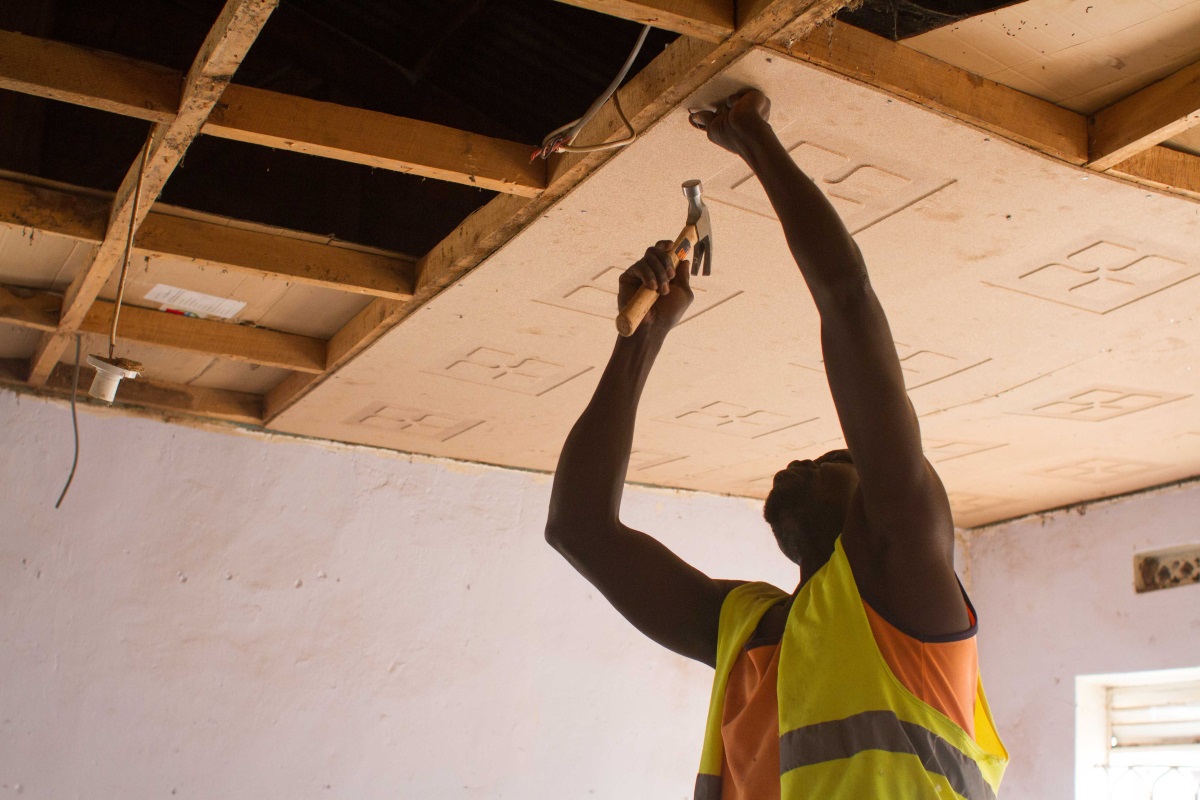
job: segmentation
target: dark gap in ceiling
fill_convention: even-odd
[[[360,165],[210,137],[201,137],[192,145],[160,197],[165,202],[235,218],[256,221],[417,255],[427,252],[476,209],[495,196],[493,192]]]
[[[837,19],[894,41],[908,38],[985,13],[1015,4],[1022,0],[865,0],[858,8],[838,12]]]
[[[616,74],[638,34],[639,25],[548,0],[282,0],[234,78],[240,84],[432,122],[534,145],[550,130],[579,116]],[[468,186],[417,178],[383,170],[202,136],[193,145],[162,193],[163,202],[422,255],[494,195]],[[19,11],[0,9],[0,28],[100,49],[186,71],[223,5],[223,0],[26,0]],[[0,134],[0,163],[5,169],[112,191],[135,160],[148,123],[55,102],[0,93],[0,115],[27,123]],[[635,74],[677,36],[654,30],[631,74]]]
[[[150,129],[150,122],[50,100],[0,90],[0,119],[6,120],[0,138],[0,168],[93,189],[115,191],[136,159]],[[39,138],[36,144],[28,141],[18,146],[17,133],[25,130]],[[8,124],[10,108],[14,124]]]

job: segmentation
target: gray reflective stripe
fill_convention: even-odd
[[[721,776],[700,773],[697,777],[694,794],[694,800],[720,800],[723,786]]]
[[[875,750],[916,755],[921,761],[926,771],[944,776],[956,793],[970,800],[995,800],[994,792],[984,779],[977,763],[944,739],[919,725],[901,720],[891,711],[870,711],[839,720],[819,723],[790,731],[780,737],[781,774],[797,768],[850,757],[863,751]]]

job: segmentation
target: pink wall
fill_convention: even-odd
[[[981,619],[980,645],[983,674],[993,712],[1012,759],[1000,796],[1005,800],[1069,800],[1075,796],[1075,675],[1200,666],[1200,585],[1136,595],[1133,586],[1133,553],[1200,540],[1200,483],[1194,483],[987,528],[968,533],[971,592]]]
[[[547,476],[280,439],[214,432],[109,414],[81,413],[83,448],[78,477],[60,512],[51,507],[70,465],[70,421],[65,406],[0,391],[0,781],[0,797],[20,786],[25,797],[373,798],[689,797],[698,761],[711,673],[642,639],[542,541],[549,482]],[[776,550],[756,502],[630,489],[627,517],[716,575],[794,582],[793,568]]]

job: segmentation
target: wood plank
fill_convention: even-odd
[[[324,371],[326,360],[326,342],[321,339],[268,329],[184,316],[130,305],[123,305],[118,323],[118,335],[120,339],[140,342],[164,348],[194,352],[239,362],[313,373]],[[100,300],[95,303],[81,324],[79,331],[108,336],[116,303]]]
[[[231,270],[329,289],[401,300],[410,298],[414,292],[415,259],[398,254],[383,255],[291,236],[286,233],[243,228],[238,221],[219,218],[213,220],[184,217],[162,211],[150,211],[135,237],[135,251],[141,254],[167,256],[222,270]],[[43,187],[0,177],[0,226],[34,229],[94,244],[103,240],[110,201],[81,191]]]
[[[245,272],[328,289],[393,299],[409,299],[414,291],[415,261],[409,258],[365,252],[332,244],[288,237],[277,234],[166,214],[151,214],[138,232],[134,242],[138,252],[169,256],[216,268]]]
[[[183,78],[179,72],[149,63],[109,53],[0,30],[0,88],[74,104],[155,122],[168,122],[174,118],[179,107]]]
[[[1090,120],[1090,168],[1103,171],[1200,123],[1200,60],[1096,113]]]
[[[36,330],[53,331],[57,329],[61,303],[61,295],[37,290],[24,290],[0,286],[0,321]]]
[[[789,30],[773,38],[770,46],[778,52],[904,99],[1076,165],[1084,164],[1088,159],[1087,119],[1083,116],[933,58],[905,46],[843,23],[836,22],[799,37]]]
[[[262,425],[263,396],[249,393],[162,382],[144,377],[128,381],[123,381],[118,391],[115,405],[139,407],[165,412],[169,415],[184,414],[254,426]],[[71,391],[73,364],[57,364],[41,388],[33,390],[38,394],[69,398]],[[22,391],[32,390],[27,381],[28,363],[22,360],[0,359],[0,384]],[[95,373],[91,368],[85,366],[80,369],[78,398],[80,403],[93,403],[86,393]]]
[[[533,197],[545,187],[545,162],[529,160],[534,146],[476,134],[431,123],[244,86],[230,85],[202,125],[203,134],[465,184],[499,192]],[[163,123],[173,121],[184,79],[180,73],[146,62],[33,37],[0,33],[0,87]]]
[[[71,333],[76,330],[113,271],[122,262],[126,237],[131,225],[136,230],[191,143],[200,132],[202,125],[231,79],[234,72],[279,0],[228,0],[202,46],[185,80],[178,113],[169,123],[156,123],[148,142],[144,173],[139,159],[129,170],[116,194],[105,237],[90,265],[75,278],[66,293],[58,332],[44,336],[31,363],[30,384],[38,385],[46,379],[66,348]],[[134,208],[134,193],[141,180],[141,202]]]
[[[327,344],[324,340],[270,329],[178,315],[126,304],[121,311],[118,334],[120,338],[166,348],[199,353],[217,358],[310,373],[319,373],[325,369]],[[56,331],[62,298],[58,293],[14,287],[0,287],[0,321],[36,330]],[[109,335],[115,303],[98,299],[79,327],[80,332],[105,336]]]
[[[1118,175],[1155,188],[1166,189],[1200,199],[1200,156],[1162,146],[1155,146],[1113,166],[1107,173]]]
[[[17,228],[30,228],[90,243],[98,243],[104,239],[110,203],[101,198],[80,193],[47,188],[7,179],[0,178],[0,225]]]
[[[545,162],[529,158],[535,147],[416,120],[242,86],[230,86],[204,127],[204,133],[233,140],[304,153],[532,198],[545,188]]]
[[[720,42],[735,30],[735,3],[731,0],[558,0],[567,4],[654,27],[675,32],[711,42]]]
[[[583,154],[572,154],[551,158],[548,189],[533,199],[501,195],[474,213],[418,262],[416,292],[409,303],[375,299],[330,340],[328,370],[318,377],[288,379],[267,394],[265,419],[269,422],[323,383],[330,376],[439,293],[472,270],[608,161],[616,151],[609,150]],[[690,37],[680,37],[628,82],[618,93],[621,105],[637,131],[644,130],[675,109],[682,101],[739,57],[796,18],[806,15],[815,24],[828,18],[845,4],[840,0],[773,0],[759,7],[758,14],[742,23],[738,34],[716,45]],[[602,141],[619,134],[623,127],[611,101],[600,110],[587,130],[588,141]]]

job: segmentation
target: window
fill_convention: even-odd
[[[1077,678],[1077,800],[1200,800],[1200,669],[1091,676]]]

